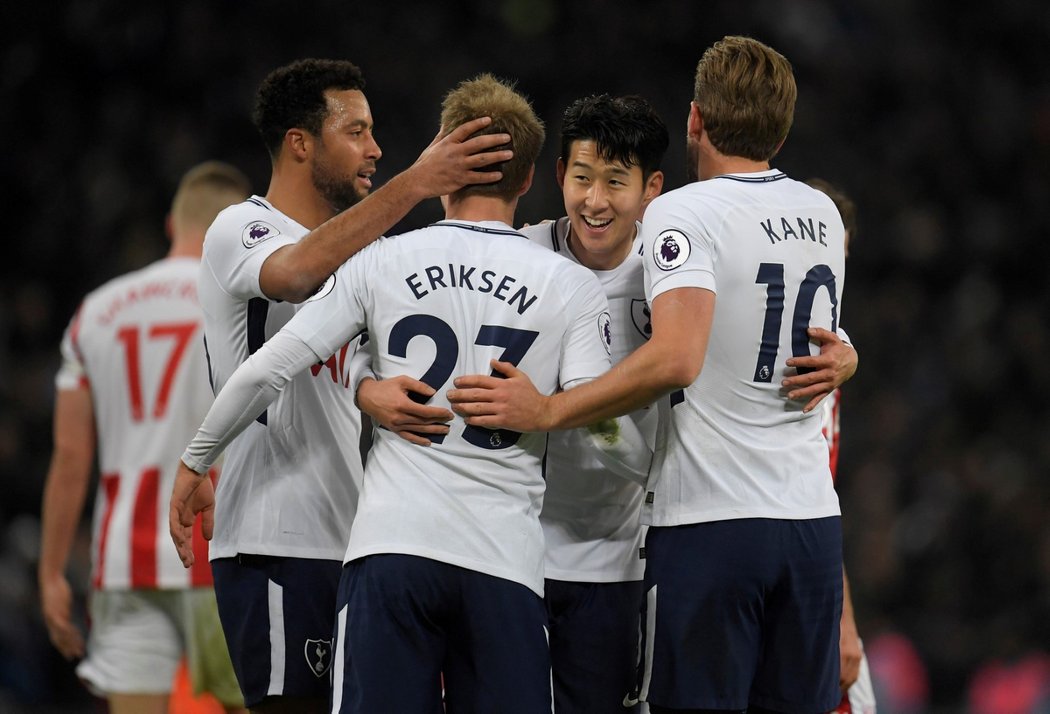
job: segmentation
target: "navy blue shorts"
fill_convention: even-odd
[[[840,518],[836,517],[808,520],[744,519],[648,529],[646,555],[643,658],[641,698],[656,706],[674,709],[703,709],[744,710],[749,706],[781,711],[824,712],[833,710],[839,701],[839,621],[842,604],[842,563]]]
[[[215,559],[211,563],[220,618],[237,678],[247,707],[258,705],[269,696],[324,698],[329,697],[336,595],[341,569],[340,561],[241,554],[234,558]]]
[[[441,679],[444,675],[445,710],[449,714],[496,712],[503,714],[551,714],[550,667],[542,599],[524,585],[430,559],[398,554],[381,554],[357,559],[345,565],[339,586],[332,711],[359,714],[442,714]]]
[[[633,691],[636,681],[643,581],[602,583],[572,582],[547,579],[545,585],[545,605],[547,611],[555,708],[557,714],[607,714],[611,712],[637,712],[637,705],[623,706],[624,699]]]

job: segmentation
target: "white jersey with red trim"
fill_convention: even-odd
[[[713,321],[701,373],[693,384],[660,400],[660,429],[642,518],[650,524],[664,526],[741,518],[813,519],[840,514],[829,470],[827,444],[821,435],[819,410],[803,413],[804,402],[787,400],[780,382],[795,371],[784,364],[787,357],[816,353],[805,331],[812,325],[836,331],[841,314],[844,273],[844,233],[841,219],[830,198],[774,169],[755,173],[725,175],[693,183],[656,198],[647,209],[643,229],[645,278],[650,305],[662,294],[678,288],[702,288],[717,293]]]
[[[56,378],[57,389],[90,389],[95,417],[100,479],[94,510],[92,548],[94,589],[170,589],[212,585],[211,574],[207,563],[207,543],[199,536],[193,540],[200,564],[185,570],[171,544],[167,522],[168,506],[181,445],[192,436],[212,401],[204,353],[202,317],[197,298],[198,261],[194,258],[168,258],[108,282],[86,296],[64,335],[61,347],[63,362]]]
[[[379,379],[405,374],[417,377],[437,390],[428,403],[448,408],[445,396],[455,376],[490,372],[490,360],[499,359],[516,364],[527,373],[538,390],[546,394],[594,378],[608,370],[610,330],[607,301],[596,278],[589,271],[530,242],[501,222],[442,221],[430,227],[373,243],[347,262],[269,343],[247,361],[230,380],[184,456],[187,464],[208,465],[222,446],[250,417],[253,406],[268,403],[291,375],[367,328],[372,369]],[[521,583],[542,596],[544,544],[539,518],[544,488],[542,464],[547,434],[480,429],[455,418],[447,435],[432,437],[426,449],[379,429],[368,458],[360,503],[346,549],[345,561],[379,553],[399,553],[424,557]]]
[[[546,578],[576,582],[622,582],[643,579],[645,562],[639,557],[646,530],[639,520],[645,488],[612,472],[596,454],[586,428],[553,432],[549,436],[546,464],[547,486],[540,518],[546,541]],[[622,264],[611,270],[592,272],[599,280],[609,302],[613,339],[611,359],[616,364],[646,341],[651,333],[650,316],[645,298],[640,233],[631,252]],[[531,240],[579,264],[569,245],[570,219],[563,217],[557,221],[523,228],[522,232]],[[647,406],[630,415],[642,433],[651,452],[655,439],[657,409]]]
[[[256,415],[254,421],[227,449],[216,497],[215,529],[211,547],[211,558],[232,557],[240,553],[341,560],[356,508],[362,473],[360,450],[361,418],[352,398],[352,360],[363,337],[337,346],[310,369],[296,376],[276,401]],[[259,285],[262,264],[275,250],[300,240],[309,231],[256,195],[221,212],[206,234],[199,286],[213,387],[217,393],[236,369],[295,314],[300,305],[267,299]]]

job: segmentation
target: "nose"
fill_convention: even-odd
[[[586,202],[589,207],[596,208],[603,208],[608,202],[608,194],[606,188],[601,183],[596,181],[589,188],[587,193]]]
[[[369,137],[370,140],[369,145],[366,149],[366,157],[373,160],[378,160],[382,155],[382,151],[374,137],[370,132]]]

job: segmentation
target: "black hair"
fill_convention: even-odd
[[[567,162],[573,141],[593,140],[602,159],[621,163],[628,167],[637,165],[642,169],[643,180],[647,180],[652,173],[658,170],[669,144],[668,128],[647,100],[637,96],[610,97],[607,93],[585,97],[574,101],[564,112],[561,134],[561,158]]]
[[[265,78],[257,93],[252,119],[272,158],[277,158],[288,129],[301,128],[315,135],[320,134],[327,111],[326,90],[364,90],[365,83],[362,71],[348,60],[302,59],[276,69]]]

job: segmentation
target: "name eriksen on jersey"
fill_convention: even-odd
[[[814,219],[799,217],[794,218],[797,229],[787,217],[780,216],[779,234],[773,224],[774,218],[759,222],[770,241],[772,245],[792,238],[798,240],[809,240],[813,242],[817,242],[826,247],[827,224],[819,221],[814,224]]]
[[[530,294],[526,285],[515,288],[516,278],[509,275],[498,276],[496,272],[491,270],[483,270],[476,278],[474,274],[478,269],[474,266],[448,264],[447,266],[432,265],[424,269],[425,277],[421,278],[418,272],[409,275],[404,280],[418,301],[428,294],[441,288],[459,288],[484,293],[490,293],[494,297],[515,307],[520,316],[536,302],[538,296]]]

